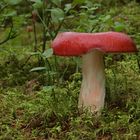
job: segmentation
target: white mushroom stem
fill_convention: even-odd
[[[82,71],[83,77],[80,94],[79,99],[79,107],[89,108],[91,112],[94,112],[99,111],[103,108],[104,104],[105,92],[105,74],[104,69],[103,54],[102,52],[98,50],[95,50],[91,52],[85,55],[84,54],[82,58],[83,60],[83,67]]]

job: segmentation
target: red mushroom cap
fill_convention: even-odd
[[[59,33],[52,43],[52,47],[55,55],[66,56],[77,56],[90,52],[95,49],[98,49],[106,53],[110,53],[125,52],[136,52],[137,50],[136,46],[132,40],[129,36],[123,33],[115,32],[111,32],[93,33],[83,33],[69,32],[65,32],[63,33]]]

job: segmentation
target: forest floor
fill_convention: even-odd
[[[83,113],[79,112],[77,105],[82,76],[81,75],[81,66],[76,64],[81,60],[72,58],[58,58],[58,67],[57,71],[36,71],[30,72],[31,69],[38,66],[38,60],[36,56],[33,56],[28,60],[30,52],[32,51],[32,47],[30,45],[30,40],[26,42],[28,35],[25,31],[25,35],[18,36],[16,39],[10,41],[3,46],[3,49],[0,53],[0,120],[0,140],[78,140],[132,140],[140,139],[140,70],[138,65],[139,55],[132,54],[114,55],[105,56],[106,88],[106,94],[105,107],[102,111],[101,115],[99,116],[94,115],[85,110]],[[137,19],[140,13],[138,4],[133,3],[119,8],[125,10],[122,15],[127,13],[131,24],[130,33],[134,35],[134,39],[137,44],[140,44],[140,21]],[[54,56],[49,61],[54,64]],[[120,10],[116,10],[117,13]]]

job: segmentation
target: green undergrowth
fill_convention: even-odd
[[[106,89],[105,107],[102,111],[100,115],[91,114],[86,109],[82,113],[78,108],[78,98],[82,79],[81,70],[81,62],[80,58],[63,58],[53,56],[48,59],[50,64],[48,64],[50,69],[39,71],[29,71],[33,68],[41,66],[43,65],[38,62],[38,57],[34,56],[29,57],[33,48],[33,43],[32,38],[26,42],[28,34],[23,30],[23,34],[3,45],[0,52],[0,129],[0,140],[81,140],[133,140],[140,139],[140,79],[139,54],[113,54],[105,55],[105,59]],[[124,1],[125,5],[115,7],[112,2],[112,7],[107,10],[105,8],[105,12],[97,21],[95,16],[95,25],[94,31],[104,31],[113,30],[118,31],[120,30],[128,33],[136,42],[138,49],[140,48],[140,27],[139,20],[140,16],[139,3],[133,2],[128,2]],[[81,23],[75,21],[74,30],[77,31],[87,31],[91,30],[90,21],[85,22],[85,16],[88,20],[88,16],[81,14]],[[103,23],[101,24],[96,24],[97,23]]]
[[[96,140],[105,139],[135,139],[139,136],[140,128],[140,85],[140,78],[139,71],[136,59],[134,55],[126,55],[122,61],[118,61],[117,60],[115,64],[111,64],[111,59],[106,59],[106,64],[109,66],[105,68],[106,76],[107,90],[105,108],[102,112],[100,116],[93,115],[86,111],[83,113],[78,110],[78,98],[81,82],[81,73],[77,73],[71,74],[68,79],[52,85],[48,85],[40,87],[38,81],[32,79],[27,82],[21,86],[20,84],[15,87],[1,87],[0,92],[1,92],[0,97],[0,139],[9,139],[13,140],[17,139],[21,140],[32,139],[66,140],[76,140],[83,139],[87,140],[98,139]]]

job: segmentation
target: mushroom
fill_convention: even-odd
[[[55,55],[64,56],[82,56],[82,74],[83,78],[79,97],[79,105],[80,109],[82,107],[90,109],[91,112],[98,112],[104,107],[105,93],[105,77],[104,64],[103,57],[104,53],[118,53],[135,52],[137,51],[136,46],[132,40],[129,36],[123,33],[115,32],[90,33],[65,32],[58,34],[52,43],[52,47]]]

